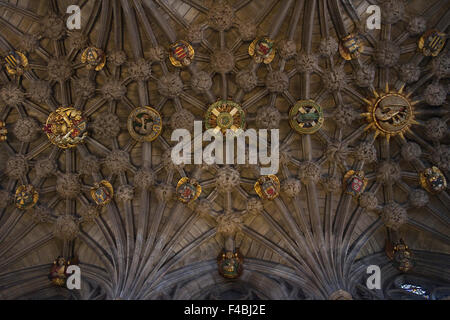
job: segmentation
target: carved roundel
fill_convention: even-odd
[[[162,130],[162,120],[161,116],[158,111],[151,107],[146,106],[134,109],[130,114],[128,118],[127,125],[128,130],[131,136],[136,140],[141,142],[145,141],[149,142],[155,140],[160,134]]]
[[[361,36],[357,34],[352,33],[342,38],[339,44],[339,51],[342,58],[346,60],[351,60],[357,58],[363,50],[364,48],[363,42]]]
[[[447,186],[447,182],[445,177],[441,170],[434,166],[426,169],[419,175],[421,185],[424,189],[431,193],[437,194],[444,190]]]
[[[107,204],[112,200],[113,196],[113,188],[110,182],[105,180],[103,180],[98,183],[97,183],[92,187],[90,192],[91,194],[92,199],[94,200],[96,204],[102,206]]]
[[[345,193],[352,195],[354,198],[358,198],[364,191],[368,183],[368,179],[364,177],[366,176],[365,175],[363,171],[359,171],[349,170],[344,176]]]
[[[318,104],[311,100],[301,100],[296,103],[291,109],[289,113],[289,121],[292,128],[296,131],[301,134],[310,134],[314,133],[322,127],[324,119],[322,108]]]
[[[178,67],[185,67],[191,64],[194,58],[195,54],[194,48],[187,42],[183,40],[179,40],[171,45],[169,51],[169,59],[173,66]]]
[[[30,208],[34,207],[37,202],[39,198],[39,195],[33,185],[21,185],[16,189],[15,196],[15,204],[17,208],[24,210],[30,209]]]
[[[278,197],[280,193],[280,183],[278,177],[275,175],[266,175],[268,176],[263,176],[259,178],[256,182],[254,186],[254,188],[257,194],[263,199],[268,200],[272,200]]]
[[[219,100],[211,105],[207,111],[205,115],[205,125],[206,129],[213,129],[217,132],[220,131],[224,134],[226,134],[226,130],[229,129],[233,131],[240,129],[244,129],[245,123],[245,113],[242,109],[240,105],[232,101],[226,100]]]
[[[275,51],[274,42],[272,39],[265,37],[256,39],[250,44],[248,49],[249,55],[253,58],[256,63],[262,63],[267,64],[271,63],[275,56]]]
[[[106,61],[106,57],[105,53],[101,49],[94,47],[87,47],[83,52],[81,56],[81,59],[82,63],[86,64],[87,69],[93,69],[97,71],[98,71],[102,70],[105,65]]]
[[[179,181],[176,188],[176,192],[179,200],[184,203],[190,203],[196,200],[200,195],[202,191],[202,189],[200,185],[195,179],[191,179],[186,177],[182,177]]]
[[[60,107],[55,111],[50,113],[47,119],[46,124],[43,129],[46,132],[47,136],[51,142],[61,148],[71,148],[83,142],[87,135],[87,120],[83,116],[80,110],[78,110],[72,107]]]

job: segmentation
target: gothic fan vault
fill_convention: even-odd
[[[450,56],[446,40],[450,18],[450,4],[445,0],[231,0],[227,1],[197,0],[0,0],[0,299],[444,299],[450,296],[449,198],[446,179],[450,169],[448,81],[450,74]],[[258,165],[176,165],[170,159],[172,130],[180,127],[192,131],[195,119],[213,128],[280,128],[280,169],[277,175],[260,176]],[[82,287],[80,291],[64,288],[64,268],[71,263],[81,267]],[[380,5],[383,22],[379,31],[366,29],[366,8],[371,4]],[[367,266],[379,265],[382,273],[382,289],[370,291],[366,286]],[[81,6],[81,30],[66,29],[66,8],[73,4]]]

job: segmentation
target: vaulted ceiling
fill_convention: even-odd
[[[417,283],[433,292],[433,298],[440,299],[450,295],[449,191],[432,194],[420,186],[420,172],[435,165],[448,177],[450,169],[448,79],[450,72],[450,57],[447,47],[436,57],[425,56],[418,48],[419,38],[428,30],[447,31],[450,20],[450,4],[445,0],[418,1],[386,0],[269,0],[203,1],[195,0],[0,0],[0,48],[2,56],[16,49],[26,54],[30,67],[18,82],[3,66],[0,72],[0,121],[6,122],[7,140],[0,143],[0,299],[231,299],[385,299],[418,297],[399,288],[402,283]],[[280,168],[281,196],[272,201],[260,199],[253,187],[260,175],[257,165],[175,165],[170,158],[172,131],[177,128],[192,130],[193,120],[203,120],[209,105],[219,99],[229,99],[241,105],[246,115],[247,128],[280,128]],[[387,138],[369,125],[368,104],[387,92],[397,93],[411,103],[414,116],[404,133]],[[62,149],[50,142],[42,127],[58,106],[74,106],[88,119],[88,138],[74,148]],[[127,131],[127,120],[132,109],[150,105],[162,115],[163,133],[153,142],[137,142]],[[296,101],[312,99],[323,108],[324,125],[314,134],[299,134],[289,126],[289,111]],[[82,288],[79,292],[53,286],[47,276],[56,256],[78,257],[82,275]],[[219,275],[216,258],[222,249],[239,249],[244,258],[242,276],[232,281]],[[411,250],[414,268],[403,274],[385,252],[386,241],[396,243],[402,238]],[[168,59],[169,45],[177,40],[189,41],[195,51],[195,61],[187,68],[175,68]],[[247,53],[251,41],[264,35],[275,41],[276,56],[270,64],[258,63]],[[178,201],[174,191],[181,177],[197,178],[203,190],[199,198],[188,205]],[[361,34],[364,46],[360,55],[349,61],[342,58],[337,47],[341,39],[352,32]],[[14,205],[14,193],[21,184],[33,184],[40,196],[34,208],[23,211]],[[102,71],[88,70],[81,60],[82,50],[89,46],[101,47],[108,58]],[[99,180],[108,180],[114,188],[114,199],[98,211],[89,190]],[[359,199],[349,194],[343,178],[349,170],[364,171],[368,184]],[[365,284],[367,266],[375,264],[382,268],[382,290],[368,290]],[[371,4],[380,4],[383,22],[379,31],[366,29],[367,7]],[[81,7],[81,30],[66,29],[66,8],[74,3]]]

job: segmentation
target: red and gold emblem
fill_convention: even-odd
[[[182,177],[179,181],[176,188],[176,192],[179,200],[184,203],[190,203],[196,200],[200,195],[202,191],[202,189],[200,185],[197,181],[196,179],[186,177]]]
[[[106,205],[111,202],[111,201],[113,197],[113,188],[110,182],[105,180],[103,180],[98,183],[94,184],[90,191],[92,199],[94,200],[96,204],[102,206]]]
[[[344,176],[344,184],[346,187],[346,193],[351,195],[355,198],[358,198],[364,191],[367,185],[368,181],[368,180],[365,176],[363,171],[359,171],[349,170]]]
[[[256,39],[250,44],[248,49],[249,55],[253,58],[256,63],[262,63],[267,64],[271,63],[275,56],[275,51],[274,41],[266,36],[262,38]]]
[[[280,193],[280,183],[278,177],[275,175],[269,175],[265,176],[261,176],[256,182],[254,186],[254,188],[256,192],[262,199],[271,200],[272,200],[278,197]]]
[[[441,52],[445,45],[446,39],[446,34],[435,30],[428,30],[421,36],[418,43],[418,47],[421,51],[424,56],[437,56]]]
[[[102,70],[106,63],[106,57],[105,53],[101,49],[94,47],[87,47],[83,52],[81,56],[81,60],[83,64],[86,64],[87,69],[95,69],[93,70],[98,71]]]
[[[33,185],[21,185],[16,189],[15,196],[15,203],[16,207],[20,209],[25,210],[29,209],[35,206],[39,198],[39,195]]]
[[[351,60],[357,58],[363,50],[364,46],[360,35],[352,33],[342,38],[339,44],[339,51],[342,58],[346,60]]]
[[[179,40],[170,46],[169,58],[172,64],[176,67],[185,67],[191,64],[195,56],[195,52],[192,46],[187,42],[183,40]]]
[[[50,114],[43,129],[51,142],[61,148],[69,148],[74,147],[80,143],[82,143],[87,136],[87,120],[82,115],[81,111],[71,107],[61,107]]]

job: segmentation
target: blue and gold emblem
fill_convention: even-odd
[[[435,166],[431,167],[432,168],[427,168],[419,174],[420,183],[423,188],[427,191],[431,193],[436,194],[441,192],[446,189],[447,185],[446,179],[444,175],[440,169]]]
[[[83,52],[81,56],[81,62],[86,65],[87,69],[91,70],[92,69],[96,70],[94,71],[99,71],[103,69],[106,63],[106,57],[105,53],[101,49],[94,47],[87,47]]]
[[[360,53],[363,51],[364,47],[361,36],[357,34],[353,33],[352,33],[342,38],[339,44],[339,51],[342,58],[346,60],[351,60],[356,58],[359,57]]]
[[[105,180],[100,181],[100,182],[95,184],[91,189],[91,196],[97,205],[103,206],[106,205],[111,202],[111,201],[113,197],[113,188],[110,182]]]
[[[184,203],[190,203],[196,200],[200,195],[202,191],[202,189],[200,185],[197,181],[196,179],[186,177],[182,177],[179,181],[176,188],[176,192],[179,200]]]
[[[21,185],[16,189],[15,196],[15,204],[17,208],[24,210],[30,209],[30,208],[34,207],[37,202],[39,198],[39,195],[33,185]]]
[[[263,199],[268,200],[272,200],[278,197],[280,193],[280,183],[278,177],[275,175],[269,175],[265,176],[261,176],[256,182],[254,186],[254,188],[257,194]]]
[[[8,74],[12,76],[21,76],[28,68],[29,70],[29,63],[27,58],[24,54],[19,51],[11,51],[4,59],[5,63],[5,67]]]
[[[446,39],[446,34],[435,30],[428,30],[421,36],[418,43],[418,47],[424,56],[437,56],[441,52],[445,45]]]

